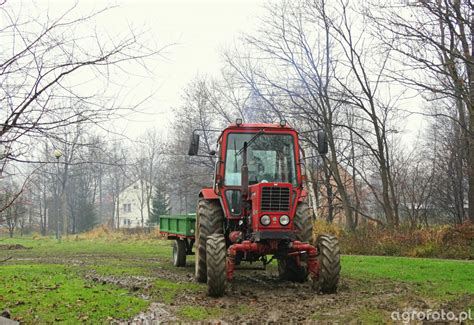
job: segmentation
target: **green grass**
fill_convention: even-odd
[[[369,256],[342,256],[342,277],[349,277],[359,279],[386,279],[396,281],[402,281],[416,286],[420,293],[429,297],[442,298],[456,297],[462,294],[470,294],[474,293],[474,262],[436,259],[416,258],[391,257]]]
[[[150,275],[150,270],[145,266],[137,266],[123,265],[123,264],[111,261],[111,259],[109,259],[104,262],[108,264],[96,265],[91,265],[87,266],[87,269],[94,270],[97,274],[101,275],[124,276],[146,276]]]
[[[378,310],[365,308],[358,311],[357,312],[357,319],[363,324],[381,324],[386,323],[387,317]]]
[[[73,322],[78,321],[85,321],[94,323],[105,322],[110,318],[119,319],[127,319],[136,314],[147,307],[148,302],[132,295],[126,290],[110,285],[95,284],[85,281],[74,268],[51,264],[45,265],[34,264],[30,265],[6,265],[1,267],[0,305],[10,310],[17,320],[30,323],[41,323],[63,321]]]
[[[116,319],[128,319],[146,309],[149,302],[138,297],[139,292],[133,293],[126,289],[113,285],[92,282],[85,279],[84,275],[93,271],[99,275],[126,276],[151,276],[153,270],[162,265],[169,265],[171,245],[168,241],[151,240],[133,241],[99,239],[87,240],[76,240],[71,235],[68,240],[63,239],[60,243],[53,238],[36,238],[26,237],[0,240],[0,245],[11,244],[20,244],[31,249],[9,250],[0,250],[0,260],[10,256],[16,258],[0,265],[0,311],[7,307],[13,316],[26,323],[44,323],[64,320],[71,321],[86,321],[90,323],[107,322],[112,317]],[[156,299],[172,302],[178,290],[182,289],[179,285],[170,281],[161,280],[154,283],[153,297],[156,293]]]
[[[65,257],[73,255],[79,255],[92,254],[98,256],[121,255],[127,257],[134,256],[142,258],[153,258],[159,256],[165,256],[169,257],[170,248],[171,243],[169,241],[155,240],[130,240],[128,241],[99,238],[91,240],[75,240],[72,235],[68,240],[64,239],[60,242],[50,237],[42,237],[35,239],[27,237],[9,239],[3,239],[0,244],[20,244],[26,247],[34,248],[34,256],[55,256],[60,255]]]
[[[185,306],[179,309],[178,314],[182,317],[188,320],[195,320],[193,321],[208,319],[216,319],[222,314],[222,310],[218,308],[214,307],[207,307],[207,308],[199,306]]]
[[[119,319],[129,319],[147,308],[150,301],[156,301],[175,306],[177,319],[188,321],[218,319],[231,315],[253,316],[259,310],[240,303],[225,309],[213,306],[204,307],[198,302],[183,303],[182,297],[205,295],[205,285],[189,282],[182,282],[161,278],[162,274],[180,273],[189,275],[191,268],[174,268],[171,263],[171,241],[153,240],[139,240],[123,238],[76,240],[71,236],[59,244],[54,238],[25,238],[1,239],[0,244],[19,244],[32,249],[24,250],[0,250],[0,260],[12,255],[13,259],[0,265],[0,310],[7,307],[14,316],[26,323],[45,323],[58,321],[100,323],[109,322],[111,317]],[[393,309],[419,297],[437,303],[452,303],[460,308],[474,307],[474,263],[467,261],[370,256],[343,256],[341,278],[349,284],[351,293],[373,291],[376,295],[379,289],[390,293],[403,284],[408,289],[407,293],[393,296]],[[378,301],[371,299],[370,293],[363,304],[347,306],[345,313],[340,313],[331,306],[315,312],[312,318],[334,320],[335,315],[344,322],[349,315],[365,323],[377,323],[387,319],[387,311],[378,307]],[[152,287],[135,291],[97,282],[88,281],[84,276],[92,272],[99,274],[119,277],[142,276],[150,278]],[[149,300],[140,299],[141,294],[148,296]],[[187,263],[192,264],[192,256]]]
[[[162,279],[159,279],[154,282],[153,290],[152,294],[159,300],[167,304],[169,304],[173,302],[179,293],[183,293],[183,294],[195,292],[200,290],[202,288],[198,284],[192,283],[180,283]]]

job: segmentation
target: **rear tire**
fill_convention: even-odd
[[[177,239],[174,241],[173,248],[173,265],[177,267],[182,267],[186,266],[186,245],[184,241],[182,240]]]
[[[318,236],[316,244],[318,251],[318,258],[320,267],[319,278],[319,282],[313,284],[315,289],[325,294],[334,293],[337,291],[341,266],[340,265],[340,250],[338,241],[335,236],[327,234]]]
[[[296,234],[296,238],[298,241],[312,243],[313,241],[312,231],[313,227],[312,220],[313,212],[311,208],[309,207],[307,203],[302,202],[298,204],[294,220],[295,229],[297,230]]]
[[[223,296],[225,290],[226,280],[226,244],[225,240],[224,235],[218,234],[213,234],[215,235],[208,236],[206,244],[207,255],[207,276],[208,294],[213,297],[219,297]]]
[[[308,273],[306,267],[302,265],[298,266],[294,258],[290,258],[286,259],[278,259],[278,266],[279,278],[282,280],[297,282],[305,282],[307,278]]]
[[[197,282],[205,283],[207,280],[206,253],[206,241],[208,236],[215,234],[223,234],[223,220],[224,218],[222,209],[219,200],[211,200],[199,199],[197,207],[196,222],[195,259],[195,274]]]

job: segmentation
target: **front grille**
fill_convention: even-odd
[[[261,204],[261,211],[290,211],[290,188],[274,187],[262,187]]]

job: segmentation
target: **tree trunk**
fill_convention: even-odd
[[[469,219],[471,223],[474,223],[474,108],[471,104],[470,110],[469,127],[469,133],[468,164],[468,181],[469,185],[468,198],[468,207]],[[474,103],[474,92],[473,85],[474,81],[471,81],[471,87],[470,85],[471,91],[471,102]]]
[[[47,232],[48,224],[48,213],[49,211],[47,205],[46,184],[45,186],[44,184],[43,191],[43,200],[44,204],[43,209],[43,218],[41,228],[41,232],[43,236],[46,236]]]
[[[474,35],[472,31],[474,28],[474,17],[471,17],[470,28],[471,28],[471,40],[467,40],[471,42],[471,51],[467,65],[468,76],[469,86],[469,93],[467,105],[468,109],[469,118],[468,135],[468,165],[467,169],[468,177],[468,183],[469,187],[468,192],[468,209],[469,219],[471,223],[474,223],[474,64],[473,60],[474,56]]]
[[[116,203],[117,201],[116,214],[116,221],[117,229],[120,229],[120,201],[119,197],[120,193],[117,197]]]
[[[334,195],[332,186],[331,181],[331,174],[330,169],[326,166],[324,166],[324,175],[325,179],[324,181],[326,189],[326,193],[328,212],[326,219],[328,223],[332,223],[334,219]]]
[[[102,223],[103,223],[103,201],[102,196],[103,198],[102,187],[102,166],[99,172],[99,210],[99,222]]]
[[[315,173],[311,170],[310,170],[306,164],[304,166],[307,177],[306,185],[308,189],[309,204],[313,211],[313,221],[317,219],[318,217],[318,196],[319,192],[318,189],[317,176],[317,172]]]
[[[336,161],[335,152],[336,150],[332,151],[334,160],[330,162],[331,164],[331,169],[334,179],[336,183],[338,192],[340,196],[346,220],[346,224],[347,228],[353,230],[354,228],[354,222],[352,212],[352,208],[350,200],[346,190],[345,183],[344,185],[339,171],[339,166],[333,161]]]
[[[350,133],[351,153],[352,175],[352,181],[354,196],[355,201],[354,218],[354,229],[357,228],[359,221],[359,214],[361,203],[360,205],[360,200],[357,186],[356,177],[357,173],[356,172],[356,162],[355,157],[354,142],[352,129]]]

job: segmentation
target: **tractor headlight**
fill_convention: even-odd
[[[260,219],[261,224],[265,226],[266,226],[270,225],[271,221],[271,218],[267,215],[263,215]]]
[[[285,215],[282,215],[279,220],[281,225],[283,226],[287,226],[290,222],[290,220],[289,216]]]

